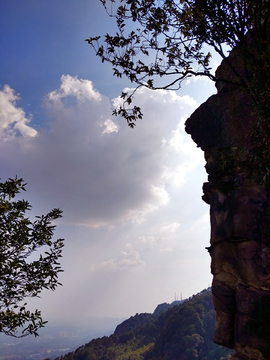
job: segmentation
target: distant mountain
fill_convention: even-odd
[[[80,347],[76,350],[54,360],[169,360],[227,360],[231,351],[213,343],[212,339],[215,321],[215,312],[213,306],[210,288],[209,288],[187,300],[170,304],[165,303],[158,305],[153,314],[146,313],[142,314],[138,314],[126,320],[116,327],[115,332],[110,336],[105,336],[101,338],[95,339]]]

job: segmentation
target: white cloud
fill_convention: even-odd
[[[203,86],[210,85],[212,82],[209,77],[205,76],[193,76],[186,79],[188,80],[185,80],[185,85],[190,85],[188,84],[202,82],[203,84]],[[213,73],[214,75],[214,70]]]
[[[101,96],[99,92],[95,90],[91,81],[82,79],[78,79],[78,76],[73,77],[69,75],[61,75],[61,83],[60,88],[51,92],[47,96],[48,100],[55,102],[55,101],[59,102],[60,100],[69,96],[74,96],[80,101],[86,101],[90,99],[93,99],[97,101],[101,101]]]
[[[151,235],[152,236],[139,236],[137,241],[135,242],[134,246],[146,246],[151,248],[155,248],[157,245],[157,238],[155,236]],[[131,244],[128,245],[131,246]]]
[[[201,149],[197,148],[194,142],[189,140],[185,135],[184,128],[185,118],[182,118],[177,127],[173,132],[170,140],[169,141],[170,146],[177,152],[183,156],[183,161],[177,165],[173,168],[167,171],[167,177],[170,178],[173,183],[177,186],[179,186],[183,184],[185,180],[186,174],[196,167],[198,164],[202,165],[206,164],[205,163],[204,155]]]
[[[198,103],[194,99],[188,95],[179,96],[175,91],[167,91],[162,89],[154,91],[142,87],[137,90],[134,95],[132,104],[129,106],[126,105],[127,108],[132,108],[139,98],[140,105],[147,103],[153,102],[155,103],[158,98],[159,100],[159,109],[164,108],[165,111],[168,106],[178,104],[179,108],[185,112],[187,106],[194,109],[194,110],[198,107]],[[113,100],[113,105],[116,109],[123,105],[124,99],[119,96]],[[126,88],[122,91],[125,93],[132,94],[134,90],[133,88]],[[182,115],[179,113],[179,118]],[[144,110],[143,108],[140,110]]]
[[[40,131],[39,136],[18,142],[18,138],[14,138],[8,145],[0,144],[2,168],[7,177],[19,174],[31,185],[30,191],[37,200],[36,204],[46,209],[57,206],[64,211],[63,221],[70,224],[85,225],[95,228],[103,226],[111,227],[120,222],[132,222],[138,225],[143,223],[149,215],[162,207],[167,207],[171,200],[170,195],[167,189],[176,173],[181,174],[183,183],[187,172],[200,162],[192,152],[191,139],[183,141],[183,118],[187,118],[198,104],[189,96],[180,97],[175,92],[157,91],[153,93],[146,89],[140,89],[136,94],[135,102],[144,111],[144,118],[135,129],[130,129],[122,119],[109,120],[111,115],[111,105],[108,99],[98,93],[90,81],[62,75],[60,88],[49,93],[44,102],[44,106],[51,119],[49,128]],[[70,96],[75,98],[76,102],[68,101]],[[13,94],[13,90],[9,89],[9,94]]]
[[[118,127],[112,120],[108,119],[106,120],[105,121],[103,125],[105,128],[102,132],[102,134],[107,134],[105,133],[109,134],[113,132],[118,132]]]
[[[70,302],[64,306],[70,314],[77,303],[73,293],[83,292],[82,305],[86,312],[103,314],[106,308],[109,314],[122,314],[126,306],[126,314],[133,314],[127,299],[133,298],[134,311],[139,311],[136,294],[142,291],[141,310],[146,311],[145,304],[148,303],[151,312],[158,302],[168,301],[180,285],[192,287],[192,291],[201,290],[205,275],[202,271],[198,275],[194,270],[198,263],[197,248],[203,248],[203,256],[209,259],[205,250],[208,222],[200,222],[201,188],[205,172],[202,166],[202,155],[184,131],[184,121],[198,105],[190,96],[179,96],[173,92],[160,91],[152,92],[140,88],[133,103],[141,107],[145,117],[131,130],[122,118],[111,118],[111,101],[94,90],[92,82],[63,76],[61,85],[44,98],[44,106],[48,116],[47,128],[39,130],[38,136],[32,137],[13,136],[10,141],[0,142],[0,158],[2,179],[17,175],[24,178],[28,184],[26,197],[33,206],[33,214],[47,213],[52,207],[60,207],[63,211],[63,218],[57,228],[58,236],[66,239],[63,260],[64,273],[60,277],[64,286],[59,293]],[[49,303],[45,294],[44,306],[50,315],[58,316],[53,304]],[[158,298],[151,299],[152,290],[157,293]],[[194,290],[192,275],[198,284]],[[199,181],[198,189],[193,189],[194,183]],[[104,298],[103,305],[97,299]],[[195,206],[196,198],[200,204]],[[110,307],[107,301],[110,297]]]
[[[160,228],[161,233],[163,234],[170,233],[174,233],[178,228],[179,230],[180,224],[180,223],[175,221],[175,222],[170,223],[165,225]]]
[[[164,205],[168,203],[170,199],[168,192],[165,190],[164,185],[162,186],[157,186],[153,185],[151,190],[155,197],[159,199],[159,204],[160,204]]]
[[[117,257],[97,263],[91,265],[90,268],[91,271],[114,271],[137,268],[140,268],[146,265],[147,261],[146,260],[148,253],[152,254],[149,256],[153,257],[157,254],[164,253],[169,253],[173,251],[174,242],[175,241],[171,239],[171,235],[177,232],[180,228],[180,223],[176,222],[167,223],[153,231],[152,235],[142,235],[138,236],[134,242],[127,242],[124,246],[120,253]]]
[[[91,264],[90,269],[91,272],[98,271],[123,271],[132,270],[144,267],[145,263],[146,262],[142,261],[141,256],[139,252],[133,249],[128,249],[128,251],[122,251],[120,255],[116,258],[115,258],[95,264]]]
[[[19,133],[25,137],[33,137],[37,135],[37,131],[31,127],[27,125],[31,120],[32,117],[26,118],[23,109],[16,107],[16,101],[19,100],[19,96],[14,94],[16,92],[7,85],[5,85],[3,89],[4,90],[0,90],[0,135],[4,141],[14,138],[16,135],[16,129]]]

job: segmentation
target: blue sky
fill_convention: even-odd
[[[48,212],[53,206],[63,209],[63,219],[58,223],[56,236],[67,239],[62,261],[64,271],[60,279],[64,286],[53,292],[43,291],[41,299],[29,301],[29,306],[40,309],[46,320],[62,322],[82,322],[92,316],[128,317],[138,312],[152,312],[158,303],[174,301],[175,294],[186,298],[210,285],[211,281],[209,256],[205,249],[209,241],[209,207],[201,201],[202,184],[206,179],[203,154],[184,131],[184,122],[199,105],[215,92],[214,84],[206,79],[189,80],[178,93],[162,91],[152,92],[142,89],[136,94],[136,102],[143,110],[144,118],[131,130],[122,118],[111,117],[112,108],[119,103],[119,95],[124,88],[132,86],[124,79],[113,78],[110,65],[101,63],[85,40],[89,36],[104,34],[114,29],[114,21],[108,17],[99,0],[2,0],[0,4],[0,38],[1,44],[0,87],[0,172],[2,180],[17,175],[28,183],[26,197],[33,206],[33,214],[37,215]]]

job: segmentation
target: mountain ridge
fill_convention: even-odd
[[[215,312],[213,307],[211,289],[208,288],[189,298],[176,304],[174,302],[170,304],[164,303],[158,305],[152,314],[148,313],[137,314],[117,325],[113,334],[92,340],[74,351],[55,359],[56,360],[171,360],[227,360],[232,352],[228,349],[215,344],[212,339],[214,330],[215,318]]]

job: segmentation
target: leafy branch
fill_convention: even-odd
[[[143,86],[153,90],[159,89],[176,90],[180,88],[183,81],[191,76],[205,76],[214,81],[228,82],[236,86],[242,86],[251,96],[256,104],[257,96],[249,84],[249,80],[230,63],[228,63],[234,75],[234,79],[218,78],[211,70],[210,64],[211,52],[205,52],[205,45],[209,46],[224,59],[228,62],[225,49],[246,45],[246,34],[252,29],[257,41],[264,42],[267,37],[267,26],[270,12],[268,2],[263,0],[248,1],[242,0],[220,0],[216,1],[198,0],[177,1],[173,0],[100,0],[109,16],[115,18],[118,30],[114,36],[106,34],[101,44],[101,36],[91,37],[85,40],[94,48],[96,54],[103,61],[111,63],[114,75],[120,78],[125,75],[131,82],[137,84],[134,92],[126,97],[122,107],[114,112],[114,114],[123,116],[132,128],[135,124],[136,119],[140,119],[142,115],[140,108],[136,106],[132,109],[125,107],[131,103],[137,89]],[[173,78],[160,85],[158,79],[165,77]],[[133,31],[125,32],[127,23],[133,27]]]
[[[57,286],[62,284],[58,281],[58,274],[63,271],[58,260],[61,256],[63,245],[63,239],[52,240],[55,228],[55,225],[51,225],[51,222],[62,217],[62,211],[59,209],[53,209],[47,215],[37,216],[35,221],[31,222],[29,218],[25,216],[25,212],[31,209],[30,204],[25,200],[21,200],[13,201],[13,199],[21,190],[25,191],[25,184],[23,180],[16,177],[0,184],[0,244],[1,248],[0,259],[0,331],[8,335],[16,337],[23,337],[29,334],[38,335],[37,331],[47,323],[41,318],[41,313],[38,309],[33,313],[26,309],[25,297],[38,297],[43,289],[55,290]],[[30,256],[38,250],[39,256],[38,260],[32,260]],[[21,328],[21,332],[18,336],[18,328]],[[41,252],[45,248],[46,250]]]

